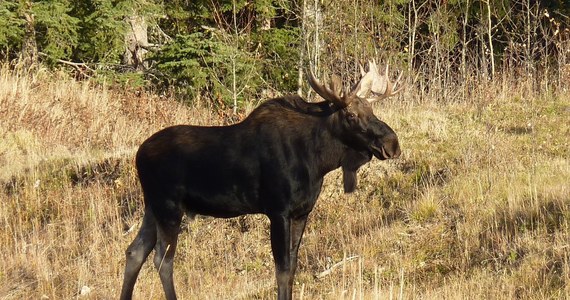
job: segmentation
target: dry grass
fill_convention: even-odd
[[[480,88],[470,101],[445,104],[432,100],[415,101],[415,90],[377,107],[377,114],[398,132],[404,152],[400,160],[389,162],[372,161],[359,171],[359,190],[350,196],[342,194],[340,173],[329,173],[317,207],[311,216],[301,249],[294,293],[298,299],[548,299],[570,298],[569,240],[570,189],[570,95],[562,93],[531,94],[502,86]],[[124,251],[134,236],[142,216],[140,193],[132,162],[137,145],[159,128],[177,123],[220,124],[222,120],[206,110],[185,106],[166,99],[111,90],[73,81],[41,69],[34,73],[9,71],[5,65],[0,70],[0,228],[0,242],[3,246],[0,258],[0,299],[110,299],[118,296],[122,278]],[[174,275],[180,299],[266,299],[274,297],[274,269],[269,245],[268,222],[262,215],[227,220],[204,218],[183,225]],[[135,290],[136,299],[162,299],[162,289],[151,263],[144,265]],[[322,278],[314,276],[343,261]]]

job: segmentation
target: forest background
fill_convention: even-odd
[[[311,67],[320,79],[337,73],[348,86],[360,76],[359,64],[375,58],[381,65],[390,64],[393,78],[401,71],[407,87],[398,95],[374,106],[375,113],[398,133],[403,152],[398,160],[383,162],[374,160],[360,169],[357,193],[343,195],[338,171],[326,176],[321,198],[310,218],[301,248],[294,293],[300,299],[570,299],[570,1],[492,0],[297,1],[269,0],[122,1],[0,0],[0,229],[0,299],[116,298],[120,288],[126,247],[132,240],[142,218],[142,201],[133,161],[136,149],[151,133],[173,124],[225,125],[241,120],[264,99],[296,92],[311,101],[319,101],[306,85],[304,73]],[[201,218],[184,224],[176,257],[175,278],[179,296],[184,299],[274,299],[274,271],[269,244],[268,221],[261,215],[226,220]],[[162,298],[160,283],[151,262],[144,265],[134,295],[140,299]]]
[[[352,79],[359,74],[358,64],[374,58],[406,71],[410,82],[442,99],[466,99],[468,90],[482,80],[494,80],[506,73],[539,84],[537,78],[558,83],[567,72],[570,5],[569,1],[486,0],[417,1],[413,0],[379,1],[301,1],[243,0],[221,1],[202,0],[190,1],[121,1],[117,0],[71,1],[64,0],[38,1],[9,0],[0,2],[0,58],[11,59],[18,57],[53,67],[64,64],[76,68],[76,76],[103,77],[135,87],[174,91],[188,101],[207,102],[212,106],[226,105],[236,109],[247,100],[283,93],[302,92],[304,70],[309,65],[341,75],[346,80]],[[463,86],[465,92],[458,98],[445,92],[450,86]]]

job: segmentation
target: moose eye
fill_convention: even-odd
[[[347,118],[352,121],[353,120],[357,119],[356,118],[356,114],[351,112],[350,111],[347,115]]]

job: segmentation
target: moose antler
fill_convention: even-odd
[[[387,64],[384,74],[381,75],[378,70],[375,60],[373,60],[368,62],[368,72],[365,72],[363,67],[359,64],[362,77],[360,83],[360,88],[357,93],[357,96],[361,98],[366,98],[369,102],[373,102],[393,96],[400,92],[405,86],[401,84],[398,86],[402,75],[402,71],[395,82],[391,82],[389,79],[389,65]],[[367,97],[370,92],[374,97]]]
[[[320,81],[313,76],[312,70],[309,69],[308,74],[308,81],[313,90],[326,100],[333,103],[338,106],[343,107],[347,105],[342,99],[342,85],[341,81],[339,77],[335,75],[332,76],[330,84],[330,88],[320,83]]]

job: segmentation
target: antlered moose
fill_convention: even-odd
[[[291,299],[293,279],[297,266],[297,254],[308,216],[312,210],[320,193],[324,175],[340,167],[342,169],[345,192],[353,192],[357,183],[356,171],[374,156],[381,160],[400,157],[398,137],[391,128],[374,115],[370,103],[396,94],[403,88],[399,84],[400,76],[394,83],[388,79],[388,66],[382,75],[374,62],[369,62],[368,73],[361,67],[362,78],[352,89],[344,89],[338,76],[333,76],[328,86],[322,84],[308,71],[308,81],[313,90],[327,101],[308,103],[300,97],[291,95],[266,101],[241,122],[233,125],[207,127],[182,125],[165,128],[143,142],[136,155],[136,165],[144,197],[144,217],[139,232],[126,251],[126,265],[120,299],[131,299],[138,274],[149,253],[155,248],[154,263],[158,270],[166,298],[176,299],[173,278],[173,261],[183,214],[229,218],[247,214],[264,214],[270,219],[270,237],[276,272],[278,300]]]

